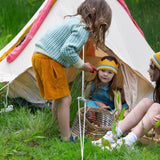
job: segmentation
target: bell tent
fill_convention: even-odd
[[[128,9],[123,0],[106,0],[110,6],[112,10],[112,21],[108,33],[106,33],[106,37],[105,46],[101,46],[96,50],[94,50],[91,42],[90,41],[85,45],[84,49],[85,55],[85,60],[96,66],[101,57],[108,55],[113,55],[119,60],[120,64],[119,81],[119,85],[123,87],[127,103],[130,107],[130,109],[136,105],[138,101],[144,97],[151,97],[153,90],[153,85],[149,81],[147,70],[150,59],[154,52],[149,45],[145,39],[141,31],[133,19]],[[4,47],[0,52],[0,80],[4,85],[8,86],[9,90],[8,96],[12,98],[19,97],[23,98],[28,101],[32,103],[37,103],[41,104],[46,102],[41,98],[32,67],[31,59],[34,49],[34,45],[37,40],[42,36],[47,29],[54,25],[63,20],[65,15],[72,15],[76,13],[76,9],[84,0],[45,0],[41,7],[24,27],[11,42]],[[72,66],[71,68],[65,69],[69,82],[73,81],[76,75],[76,71]],[[90,79],[95,75],[89,73],[85,75],[86,79]],[[81,88],[79,88],[79,92],[81,92]]]

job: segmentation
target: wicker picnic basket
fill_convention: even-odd
[[[111,114],[108,110],[104,109],[89,107],[87,105],[86,109],[85,122],[85,136],[92,138],[94,140],[96,140],[102,137],[107,131],[111,130],[111,128],[113,121],[115,118],[114,114]],[[74,120],[71,132],[74,137],[78,137],[80,135],[79,118],[79,111],[78,111]],[[84,119],[84,108],[80,108],[80,113],[81,127],[81,131],[83,131]]]

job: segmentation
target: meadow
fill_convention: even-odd
[[[6,91],[2,90],[0,93],[0,109],[4,108],[4,104],[8,103],[8,105],[13,104],[14,110],[6,113],[0,113],[0,160],[39,160],[81,160],[81,151],[80,142],[77,138],[76,143],[68,142],[61,142],[59,137],[58,126],[52,122],[52,116],[49,108],[39,108],[28,103],[24,103],[14,104],[13,100],[5,97]],[[21,28],[25,25],[42,3],[44,0],[0,0],[0,37],[0,50],[21,30]],[[159,27],[160,21],[159,4],[160,4],[159,0],[125,0],[130,10],[132,15],[144,33],[145,37],[147,41],[155,52],[158,52],[160,47],[160,31]],[[148,145],[138,142],[133,150],[122,147],[121,149],[110,151],[101,149],[92,145],[91,140],[86,138],[84,146],[84,160],[104,160],[108,159],[113,160],[160,160],[160,144],[153,143],[152,145]],[[77,90],[76,86],[80,84],[81,80],[76,80],[72,85],[71,93],[73,96],[73,100],[71,106],[71,126],[77,110]],[[3,86],[0,83],[0,88]]]

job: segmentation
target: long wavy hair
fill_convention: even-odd
[[[160,103],[160,76],[157,78],[156,84],[155,87],[153,94],[153,98],[154,102]],[[159,75],[160,75],[160,74],[160,70],[155,66],[153,62],[152,63],[152,69],[154,70],[154,74],[153,77],[156,73],[157,74],[158,71],[159,73]]]
[[[111,97],[113,97],[113,90],[117,90],[117,76],[116,73],[113,77],[113,78],[109,83],[109,92],[108,90],[111,99],[113,99]],[[95,87],[93,92],[95,92],[99,90],[99,88],[102,84],[102,83],[99,78],[98,75],[99,70],[98,72],[97,70],[97,73],[95,77],[92,82],[95,84]],[[120,65],[119,64],[116,58],[112,56],[106,56],[102,58],[101,61],[106,60],[104,59],[109,59],[107,60],[112,61],[113,60],[116,64]],[[90,96],[92,96],[91,94]]]
[[[93,42],[96,46],[96,48],[98,44],[104,44],[105,42],[105,36],[106,30],[107,32],[109,28],[111,23],[112,13],[110,6],[109,6],[105,0],[86,0],[78,7],[77,12],[78,13],[74,15],[81,15],[82,17],[82,23],[83,21],[86,25],[86,29],[89,30],[90,34],[90,37]]]

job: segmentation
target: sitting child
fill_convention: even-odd
[[[99,62],[97,68],[97,72],[95,77],[93,81],[89,82],[89,83],[86,88],[86,94],[89,101],[87,101],[86,106],[94,107],[105,108],[111,112],[112,114],[115,110],[114,95],[113,91],[118,91],[117,84],[117,73],[119,65],[117,59],[112,56],[104,56]],[[129,108],[125,101],[125,99],[123,89],[120,89],[121,97],[120,103],[116,106],[118,106],[118,112],[119,112],[123,109],[121,108],[125,108],[125,115],[126,117]]]

